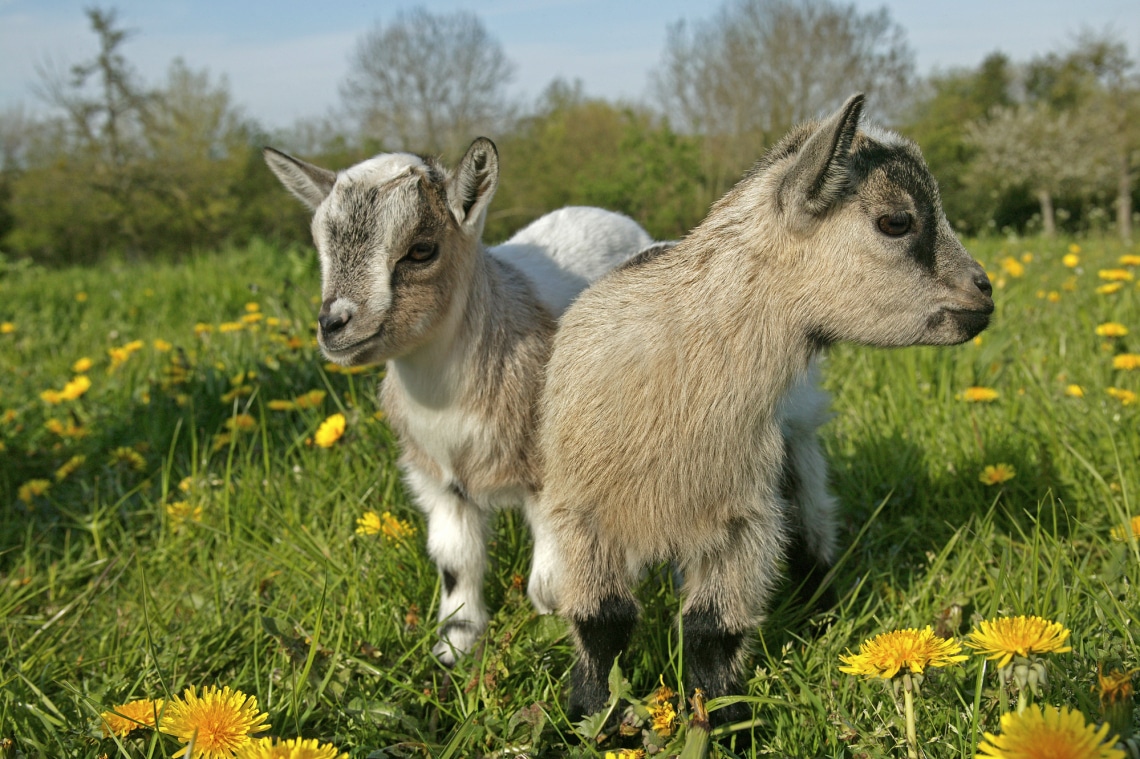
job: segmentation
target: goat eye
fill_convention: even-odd
[[[438,245],[433,242],[420,242],[412,245],[408,250],[404,259],[419,263],[423,263],[431,260],[436,257],[438,250]]]
[[[912,226],[912,217],[910,213],[905,211],[900,211],[880,216],[877,221],[878,229],[883,233],[892,237],[899,237],[909,232]]]

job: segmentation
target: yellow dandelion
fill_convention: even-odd
[[[927,626],[924,630],[904,629],[881,634],[860,644],[860,653],[840,655],[840,660],[847,666],[840,666],[838,670],[849,674],[890,679],[905,668],[909,673],[921,674],[928,666],[941,667],[967,660],[967,655],[960,654],[961,648],[959,642],[953,639],[944,639],[935,635],[931,627]]]
[[[159,339],[155,339],[152,344],[152,347],[159,352],[170,352],[173,348],[173,344],[165,340]]]
[[[1140,667],[1125,671],[1113,670],[1107,675],[1103,674],[1102,667],[1098,662],[1098,674],[1099,696],[1102,708],[1109,704],[1130,700],[1133,695],[1132,677],[1140,671]]]
[[[1025,266],[1019,261],[1011,257],[1005,257],[1000,263],[1002,270],[1010,276],[1016,278],[1020,277],[1024,274]]]
[[[1062,288],[1063,290],[1071,292],[1076,290],[1078,286],[1078,280],[1076,276],[1071,276],[1066,279],[1062,284]]]
[[[85,455],[75,455],[57,469],[55,475],[57,481],[62,481],[68,477],[73,473],[85,462]]]
[[[1078,254],[1082,251],[1080,245],[1075,243],[1071,243],[1068,248],[1069,254]]]
[[[1016,472],[1013,466],[1005,463],[997,463],[999,464],[985,466],[979,477],[980,482],[989,485],[994,485],[1003,483],[1015,478]]]
[[[17,329],[15,324],[11,322],[2,322],[0,325],[0,334],[5,334],[5,335],[14,333]]]
[[[111,465],[124,464],[140,472],[146,470],[146,462],[144,457],[137,451],[129,447],[118,447],[111,452]]]
[[[957,396],[962,400],[968,402],[991,402],[995,400],[999,397],[999,393],[995,390],[991,388],[978,386],[971,386]]]
[[[245,327],[241,322],[223,322],[218,327],[218,331],[221,333],[226,333],[240,331]]]
[[[1129,331],[1124,325],[1114,322],[1106,322],[1095,327],[1095,334],[1099,336],[1110,337],[1122,337],[1127,335]]]
[[[1071,632],[1058,623],[1048,621],[1039,616],[1023,616],[1005,617],[990,621],[982,621],[977,628],[970,633],[964,644],[991,660],[998,660],[998,668],[1007,666],[1014,656],[1027,657],[1032,654],[1045,653],[1062,653],[1071,651],[1071,646],[1063,645]]]
[[[249,302],[245,304],[244,309],[247,313],[256,313],[260,311],[260,305],[255,302]]]
[[[314,441],[317,446],[324,448],[329,448],[335,444],[344,434],[346,427],[346,420],[344,415],[340,413],[335,413],[324,420],[319,426],[314,436]]]
[[[288,400],[270,400],[267,405],[270,410],[277,411],[287,411],[296,409],[297,405],[294,401]]]
[[[232,434],[228,433],[220,433],[213,436],[211,451],[216,453],[220,450],[229,446],[233,440]]]
[[[44,424],[45,429],[54,434],[62,436],[65,430],[65,426],[63,422],[53,418],[46,421]]]
[[[194,686],[189,686],[181,696],[176,696],[168,703],[159,728],[161,732],[174,736],[185,744],[193,743],[193,759],[228,759],[251,740],[250,735],[268,730],[267,713],[258,713],[257,698],[226,686],[221,689],[206,685],[199,696]],[[176,758],[182,756],[191,759],[188,744],[172,756]]]
[[[1123,287],[1123,283],[1119,282],[1113,282],[1099,286],[1095,290],[1096,293],[1102,295],[1107,295],[1119,292]]]
[[[1113,362],[1113,367],[1117,369],[1131,370],[1140,368],[1140,354],[1121,354],[1114,357]]]
[[[1125,254],[1119,257],[1118,262],[1121,266],[1140,266],[1140,255],[1134,254]]]
[[[1126,526],[1119,525],[1112,528],[1110,533],[1111,538],[1119,542],[1125,541],[1127,536]],[[1140,540],[1140,515],[1132,517],[1128,526],[1132,535]]]
[[[605,751],[604,759],[646,759],[647,755],[645,749],[618,749]]]
[[[30,504],[34,498],[45,495],[51,489],[51,481],[44,479],[32,479],[22,484],[18,490],[18,499]]]
[[[1134,280],[1134,275],[1129,271],[1125,269],[1103,269],[1098,271],[1098,278],[1112,282],[1130,282]]]
[[[214,330],[213,326],[209,324],[200,322],[195,324],[194,329],[195,335],[200,337],[210,333]]]
[[[81,291],[76,293],[75,298],[76,302],[82,303],[88,301],[88,295],[85,291]]]
[[[255,324],[259,322],[264,318],[263,314],[259,313],[250,313],[242,316],[241,321],[245,324]]]
[[[327,394],[325,390],[314,389],[293,399],[295,406],[300,409],[304,409],[315,408],[321,405]]]
[[[188,501],[176,501],[166,505],[165,510],[168,517],[175,523],[181,523],[187,521],[196,522],[200,522],[203,514],[203,506],[192,506]]]
[[[236,759],[347,759],[348,755],[340,752],[331,744],[322,744],[316,739],[307,739],[297,738],[279,741],[272,738],[252,739],[236,752]]]
[[[373,535],[382,534],[390,542],[401,542],[416,533],[416,528],[408,521],[399,519],[387,511],[380,514],[374,511],[369,510],[356,520],[356,533],[362,535]]]
[[[1117,399],[1123,405],[1133,405],[1137,400],[1137,394],[1130,390],[1113,387],[1108,387],[1105,392],[1110,396]]]
[[[650,715],[651,727],[659,735],[667,737],[671,735],[674,729],[676,718],[676,711],[674,705],[669,701],[664,701],[656,704],[651,704],[647,706]]]
[[[987,732],[978,747],[977,759],[1038,759],[1042,757],[1055,757],[1066,759],[1125,759],[1125,753],[1107,742],[1109,725],[1102,725],[1099,731],[1095,725],[1086,723],[1084,715],[1067,707],[1059,709],[1047,705],[1042,709],[1032,705],[1020,713],[1009,712],[1001,716],[1001,734],[996,736]]]
[[[1022,253],[1020,259],[1022,263],[1027,264],[1031,263],[1034,259],[1034,253],[1027,251]]]
[[[225,422],[226,429],[232,432],[244,432],[254,430],[257,426],[257,421],[250,414],[236,414]]]
[[[1049,303],[1058,303],[1061,299],[1061,295],[1056,291],[1049,291],[1046,297]]]
[[[142,699],[113,707],[110,711],[105,711],[100,714],[103,735],[124,737],[136,729],[144,727],[153,729],[156,725],[157,717],[163,712],[164,699]]]
[[[60,394],[61,400],[73,400],[77,399],[86,393],[91,388],[91,380],[85,375],[79,375],[66,384]]]
[[[1085,394],[1084,390],[1079,384],[1068,384],[1065,390],[1065,395],[1078,398],[1083,398]]]
[[[267,326],[272,327],[277,327],[281,325],[281,320],[277,317],[267,317],[265,322]]]
[[[253,392],[253,387],[250,385],[243,385],[233,388],[222,396],[221,397],[221,401],[226,404],[232,403],[235,399],[250,396]]]
[[[296,351],[303,347],[304,347],[304,341],[297,336],[290,336],[286,342],[286,346],[292,350]]]
[[[88,371],[93,365],[93,360],[87,357],[82,357],[73,363],[72,370],[75,374],[82,374]]]

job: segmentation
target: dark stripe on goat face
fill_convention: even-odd
[[[638,614],[636,602],[626,597],[611,596],[601,600],[598,613],[582,618],[574,618],[570,620],[578,651],[578,659],[573,669],[569,711],[571,719],[575,721],[604,708],[609,699],[608,675],[614,661],[628,645]]]

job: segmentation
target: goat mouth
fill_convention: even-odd
[[[967,336],[963,339],[971,339],[986,329],[989,325],[993,307],[986,310],[970,309],[949,309],[947,313]]]
[[[381,325],[375,332],[361,339],[346,345],[330,345],[322,334],[319,339],[322,350],[328,358],[337,363],[349,364],[370,344],[376,342],[382,338],[384,333],[384,325]]]

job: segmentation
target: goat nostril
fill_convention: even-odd
[[[327,314],[329,315],[322,315],[318,317],[318,323],[322,332],[327,335],[331,335],[343,329],[350,319],[350,316]]]
[[[992,297],[992,285],[986,274],[982,273],[976,277],[974,281],[976,286],[982,293],[988,297]]]

